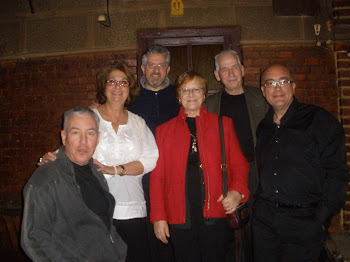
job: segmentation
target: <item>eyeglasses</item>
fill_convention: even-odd
[[[201,94],[203,89],[205,88],[202,87],[197,87],[193,88],[184,88],[180,89],[181,94],[184,95],[189,95],[192,91],[193,93],[193,94],[197,95]]]
[[[163,64],[159,64],[147,63],[147,64],[146,66],[151,69],[153,70],[157,69],[161,70],[161,69],[163,70],[167,68],[168,67],[167,64],[161,63]]]
[[[107,80],[106,83],[108,86],[115,86],[119,85],[121,87],[127,87],[129,86],[129,82],[127,80],[123,80],[119,81],[111,79],[112,80]]]
[[[294,82],[289,80],[283,79],[279,81],[277,81],[269,80],[264,83],[264,86],[269,88],[272,87],[276,87],[277,85],[277,84],[281,87],[282,87],[288,84],[292,83]]]

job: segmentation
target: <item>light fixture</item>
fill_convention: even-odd
[[[97,19],[98,22],[103,25],[107,27],[110,27],[111,26],[111,22],[109,12],[109,0],[107,0],[107,15],[103,14],[100,14]]]
[[[317,23],[318,24],[314,24],[314,28],[315,34],[317,37],[320,33],[321,27],[321,25]]]
[[[107,20],[107,19],[106,15],[102,14],[101,13],[98,17],[98,22],[106,22]]]

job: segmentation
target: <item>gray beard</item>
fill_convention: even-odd
[[[164,81],[155,83],[147,81],[147,84],[154,88],[156,88],[164,84],[165,83],[165,79]]]

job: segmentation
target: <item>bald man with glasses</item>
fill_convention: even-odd
[[[338,213],[344,204],[346,196],[346,186],[349,180],[346,155],[344,130],[342,126],[334,116],[322,108],[307,104],[301,103],[294,97],[296,86],[293,75],[285,65],[272,65],[265,70],[261,77],[261,89],[265,98],[271,107],[267,115],[258,126],[257,133],[256,160],[259,177],[259,184],[253,209],[252,227],[255,262],[308,261],[317,261],[325,241],[326,235],[332,216]]]

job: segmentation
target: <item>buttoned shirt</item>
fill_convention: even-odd
[[[311,105],[300,103],[295,99],[283,117],[280,124],[276,124],[273,120],[274,110],[271,108],[266,117],[260,124],[257,131],[257,140],[256,153],[258,170],[260,178],[260,183],[257,196],[273,203],[280,203],[293,206],[318,206],[318,219],[323,223],[332,215],[338,212],[344,203],[346,195],[346,187],[349,177],[347,166],[344,131],[338,120],[324,109]]]

